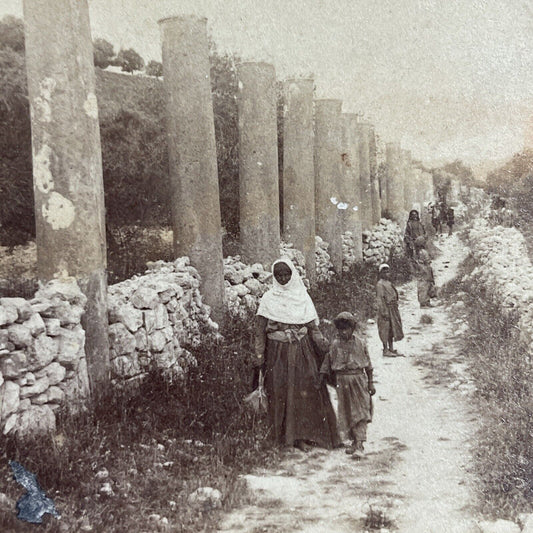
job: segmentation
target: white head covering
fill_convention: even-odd
[[[259,304],[257,315],[279,322],[286,324],[305,324],[312,321],[318,321],[318,316],[316,310],[304,284],[292,262],[290,259],[283,257],[272,264],[272,274],[276,264],[283,263],[287,265],[291,271],[291,278],[285,285],[281,285],[273,275],[273,287],[266,292],[262,297]]]
[[[379,272],[380,272],[384,269],[386,269],[384,268],[390,269],[389,265],[386,263],[382,263],[379,267]]]

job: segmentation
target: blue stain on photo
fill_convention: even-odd
[[[48,498],[40,486],[35,475],[29,472],[19,463],[15,461],[10,461],[9,463],[12,470],[14,479],[28,491],[18,500],[16,505],[17,511],[17,518],[32,523],[42,524],[42,518],[44,514],[48,513],[60,519],[60,515],[56,509],[53,500]]]

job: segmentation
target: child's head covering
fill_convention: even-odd
[[[379,267],[379,272],[382,273],[380,272],[384,269],[390,269],[389,265],[386,263],[382,263]]]
[[[357,320],[356,319],[351,313],[347,312],[342,312],[337,315],[337,317],[333,320],[334,324],[337,328],[344,323],[350,325],[350,327],[355,328],[357,324]]]
[[[409,220],[420,220],[418,210],[414,209],[409,212]]]
[[[279,263],[285,263],[291,270],[291,278],[285,285],[281,285],[273,275],[273,287],[266,292],[262,297],[259,304],[257,315],[279,322],[287,324],[305,324],[312,321],[318,321],[318,316],[314,305],[295,267],[290,259],[283,257],[273,263],[272,268],[272,274],[274,271],[274,266]]]

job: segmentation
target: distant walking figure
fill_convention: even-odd
[[[404,236],[404,240],[406,247],[407,256],[411,259],[416,258],[417,242],[424,241],[425,243],[426,236],[426,232],[417,210],[414,209],[409,212],[409,217],[407,222]]]
[[[398,307],[398,292],[390,280],[390,269],[389,265],[384,263],[379,266],[379,278],[376,289],[377,293],[377,305],[378,311],[377,322],[379,335],[383,345],[383,356],[390,357],[402,356],[393,347],[393,342],[402,340],[404,336],[402,327],[402,323]]]
[[[441,208],[439,204],[434,204],[431,208],[431,221],[434,228],[436,234],[438,235],[442,233],[442,221]]]
[[[454,224],[454,212],[453,208],[449,207],[447,211],[447,218],[446,222],[448,226],[449,230],[449,235],[452,235],[452,228]]]
[[[429,255],[426,249],[422,246],[419,251],[417,263],[417,294],[419,303],[421,308],[430,307],[430,299],[436,297],[436,291],[433,271]]]

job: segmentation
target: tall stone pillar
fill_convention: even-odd
[[[241,254],[245,262],[251,264],[259,262],[268,269],[279,256],[280,230],[279,204],[277,200],[279,193],[277,122],[277,104],[275,70],[272,64],[261,63],[243,63],[238,66],[237,71],[239,83],[238,109],[239,115],[239,173],[240,231]]]
[[[372,125],[369,128],[369,164],[371,187],[372,218],[372,225],[378,224],[381,218],[381,212],[382,208],[381,205],[380,188],[377,165],[377,148],[375,131]]]
[[[389,205],[387,193],[387,186],[389,171],[386,163],[378,168],[378,176],[380,196],[381,208],[382,215],[389,212]]]
[[[404,203],[404,187],[401,163],[401,151],[399,143],[387,143],[386,148],[386,161],[388,169],[387,180],[387,190],[388,210],[392,219],[397,222],[403,227],[405,214]]]
[[[363,259],[362,238],[361,203],[361,191],[359,141],[357,115],[350,113],[346,113],[342,115],[343,121],[342,150],[344,166],[343,164],[342,186],[341,189],[342,194],[340,197],[341,201],[347,205],[344,216],[345,218],[344,231],[350,231],[353,236],[354,248],[353,252],[358,261]]]
[[[369,230],[372,226],[372,186],[370,170],[369,151],[369,146],[370,124],[364,123],[358,123],[356,128],[359,147],[359,169],[361,188],[361,219],[363,230]]]
[[[38,277],[43,282],[59,277],[69,276],[75,278],[88,300],[82,323],[86,333],[85,347],[91,391],[95,394],[102,392],[109,380],[109,345],[108,341],[105,214],[99,127],[92,45],[87,0],[24,0],[25,46],[28,87],[31,116],[34,193],[36,229]]]
[[[315,177],[315,200],[316,234],[322,237],[329,245],[328,251],[334,268],[337,273],[341,275],[343,258],[342,249],[342,214],[337,208],[336,200],[342,201],[341,184],[342,176],[341,143],[342,126],[341,121],[342,100],[320,99],[315,101],[315,148],[314,155]]]
[[[414,172],[412,166],[411,155],[411,151],[407,150],[401,150],[401,155],[404,184],[404,207],[407,212],[413,209],[413,205],[416,201],[415,197],[416,193],[416,185]]]
[[[167,119],[174,250],[175,257],[188,256],[201,275],[201,291],[204,301],[212,307],[214,320],[220,321],[223,317],[224,287],[221,224],[213,109],[211,92],[206,19],[193,16],[184,16],[162,19],[159,23],[161,32],[164,81],[167,104]]]
[[[314,173],[313,95],[314,85],[313,79],[286,80],[284,87],[285,103],[284,107],[283,166],[283,233],[285,241],[290,242],[305,255],[306,262],[306,273],[311,285],[316,280],[315,235],[315,198]]]

